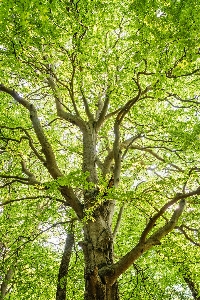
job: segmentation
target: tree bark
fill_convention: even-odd
[[[190,273],[191,272],[187,269],[184,275],[183,274],[183,278],[190,290],[194,299],[195,300],[200,300],[200,294],[197,289],[195,283],[191,277]]]
[[[118,300],[119,298],[117,282],[115,282],[111,285],[106,283],[99,275],[99,270],[104,266],[108,266],[113,264],[113,237],[111,229],[111,225],[114,208],[114,201],[106,201],[106,199],[98,199],[98,178],[96,168],[96,126],[95,122],[87,122],[86,129],[83,133],[83,172],[89,172],[88,181],[94,185],[94,189],[85,190],[84,195],[84,205],[85,211],[89,210],[91,212],[93,220],[86,220],[84,227],[84,241],[82,242],[82,246],[84,254],[85,264],[85,300]]]
[[[152,218],[154,223],[150,222],[145,229],[140,239],[139,243],[116,263],[113,260],[113,234],[111,228],[112,218],[115,205],[114,201],[110,201],[104,198],[100,199],[98,184],[98,178],[96,168],[96,139],[97,135],[95,122],[88,122],[83,133],[83,172],[88,172],[88,182],[92,183],[94,187],[84,191],[84,209],[85,213],[84,232],[84,241],[81,243],[83,248],[85,264],[85,300],[119,300],[117,280],[119,276],[125,272],[138,258],[155,245],[160,244],[160,240],[171,231],[173,230],[176,225],[179,218],[183,211],[185,204],[185,199],[189,194],[176,195],[170,202],[163,206],[159,212]],[[166,210],[169,206],[174,204],[180,199],[179,206],[174,212],[170,220],[165,225],[160,228],[149,237],[147,237],[151,230],[155,222]],[[114,153],[115,162],[114,175],[114,186],[117,187],[120,173],[120,165],[121,157],[119,145],[119,133],[116,129],[116,134],[114,146],[116,153]]]
[[[112,213],[113,205],[112,207],[112,202],[107,201],[100,206],[95,212],[94,215],[95,221],[89,221],[85,224],[84,229],[84,236],[83,249],[85,261],[85,300],[119,300],[118,286],[116,281],[112,284],[105,282],[103,277],[100,277],[99,272],[100,269],[105,266],[109,266],[113,264],[113,235],[111,231],[110,213]]]
[[[8,285],[14,274],[14,272],[13,268],[9,268],[2,283],[0,287],[0,300],[3,300],[5,297],[7,293],[8,289]]]
[[[96,129],[96,124],[93,122],[88,122],[86,125],[85,129],[83,132],[83,164],[82,168],[83,172],[89,172],[88,181],[93,183],[96,184],[98,180],[97,178],[96,163],[96,140],[97,136]]]
[[[56,300],[66,300],[66,295],[67,277],[68,269],[73,246],[74,242],[74,238],[73,234],[68,234],[66,239],[65,246],[61,262],[58,275],[58,280],[56,296]]]

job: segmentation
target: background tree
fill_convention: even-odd
[[[199,237],[199,124],[199,1],[124,1],[41,1],[33,0],[29,2],[3,0],[0,5],[1,23],[0,57],[1,61],[0,107],[1,201],[0,223],[1,229],[0,243],[1,253],[1,299],[55,299],[59,300],[68,298],[113,300],[124,299],[199,299],[198,257]],[[65,248],[61,258],[60,245]]]

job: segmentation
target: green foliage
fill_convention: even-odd
[[[94,211],[107,201],[116,200],[113,227],[114,231],[120,209],[124,205],[124,212],[114,246],[116,261],[136,245],[146,225],[155,213],[177,193],[195,190],[199,185],[199,131],[200,127],[199,110],[199,58],[200,41],[199,37],[200,19],[199,0],[147,0],[143,1],[93,0],[68,1],[48,0],[1,0],[0,5],[0,25],[1,29],[0,44],[0,83],[16,91],[36,108],[41,125],[54,153],[58,167],[62,175],[53,179],[46,167],[44,153],[30,119],[28,110],[5,93],[0,93],[0,278],[0,285],[10,267],[14,267],[14,275],[9,284],[6,299],[55,299],[57,278],[66,232],[74,232],[75,240],[67,281],[68,299],[84,299],[83,251],[79,245],[83,237],[82,225],[91,220],[95,222]],[[200,215],[199,196],[190,197],[184,213],[176,229],[157,246],[141,257],[119,280],[121,299],[192,299],[191,293],[182,275],[187,271],[199,290],[199,219]],[[98,114],[97,108],[108,96],[109,101],[107,116],[97,134],[96,151],[97,182],[89,182],[90,173],[82,171],[83,157],[82,144],[83,134],[77,127],[57,115],[55,99],[59,98],[66,112],[88,122],[86,107],[83,98],[87,99],[90,111],[94,116]],[[108,187],[113,165],[105,175],[102,166],[112,151],[116,135],[113,130],[118,111],[138,94],[139,90],[143,91],[138,102],[128,111],[120,126],[120,149],[122,157],[121,180],[118,189]],[[76,214],[60,193],[63,187],[71,187],[82,205],[85,193],[94,194],[95,201],[90,207],[85,208],[83,221],[76,224]],[[168,209],[152,230],[154,232],[169,221],[175,206]],[[56,88],[51,89],[48,79],[54,80]],[[35,176],[36,183],[32,185],[30,173]],[[24,160],[28,172],[21,169]],[[134,136],[134,141],[126,142]]]
[[[90,172],[86,172],[84,173],[79,170],[77,170],[75,171],[69,172],[66,176],[62,177],[60,177],[57,179],[47,183],[45,183],[45,186],[50,192],[55,190],[59,188],[60,187],[67,186],[71,186],[74,188],[78,188],[78,187],[83,189],[86,190],[92,189],[94,185],[92,182],[88,182],[87,177],[88,179],[89,173]]]

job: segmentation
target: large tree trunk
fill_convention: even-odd
[[[105,282],[99,275],[99,270],[103,267],[111,265],[113,262],[113,235],[111,229],[111,225],[114,208],[114,202],[103,199],[101,201],[97,198],[99,190],[98,189],[98,178],[96,168],[96,138],[97,136],[94,122],[88,122],[85,130],[83,133],[83,172],[89,172],[88,181],[94,184],[94,188],[89,190],[85,190],[84,195],[84,205],[85,211],[89,210],[92,214],[93,220],[86,220],[84,227],[84,241],[82,245],[85,259],[85,300],[117,300],[119,299],[117,282],[111,285]]]
[[[111,230],[111,224],[110,224],[113,207],[113,203],[110,201],[108,201],[103,204],[95,212],[93,216],[95,219],[95,221],[89,221],[85,224],[84,229],[84,233],[85,237],[83,245],[83,248],[85,260],[85,300],[118,300],[119,298],[117,282],[112,285],[105,282],[104,279],[99,276],[99,270],[103,267],[111,265],[113,262],[113,236]]]

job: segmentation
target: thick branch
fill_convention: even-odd
[[[102,169],[103,171],[103,175],[105,178],[106,173],[107,175],[111,170],[111,165],[114,158],[114,154],[113,150],[110,150],[104,161]]]
[[[61,262],[58,275],[58,280],[56,296],[56,300],[66,300],[66,293],[67,281],[67,277],[70,260],[72,249],[74,242],[74,238],[73,234],[68,234],[66,239],[65,246]]]
[[[57,165],[56,159],[52,148],[51,145],[48,140],[44,133],[43,129],[40,123],[39,119],[37,115],[37,111],[34,106],[34,105],[30,103],[22,97],[16,92],[15,91],[5,87],[4,85],[0,84],[0,91],[2,91],[10,95],[19,103],[27,109],[30,113],[30,118],[32,122],[34,130],[42,148],[42,150],[46,158],[46,162],[45,165],[52,177],[55,179],[62,176],[62,174]],[[61,192],[69,204],[75,211],[79,217],[82,217],[83,213],[82,205],[78,199],[75,195],[72,188],[66,186],[61,189]],[[57,98],[57,107],[58,111],[62,114],[60,116],[67,114],[68,116],[68,114],[63,111],[61,107],[61,104]],[[81,121],[81,124],[83,124],[83,121]]]
[[[121,111],[121,108],[120,108],[116,110],[110,113],[109,113],[105,116],[105,120],[106,120],[117,114]]]
[[[185,205],[186,204],[185,199],[181,199],[179,203],[179,207],[175,210],[171,218],[167,224],[159,229],[146,240],[147,245],[149,243],[153,245],[160,244],[160,240],[171,231],[174,229],[178,221],[178,220],[182,213],[184,209]]]
[[[28,170],[24,161],[22,159],[21,163],[22,167],[22,172],[28,176],[28,183],[31,184],[42,184],[38,181],[37,181],[33,173],[32,173]]]
[[[154,226],[154,225],[160,216],[162,216],[168,208],[180,200],[185,199],[192,196],[200,194],[200,188],[197,189],[197,190],[187,193],[184,194],[180,193],[176,194],[173,198],[173,199],[166,203],[150,220],[143,232],[140,239],[140,242],[145,242],[146,238],[148,234],[152,229]]]
[[[46,164],[46,160],[40,155],[36,149],[33,144],[33,142],[30,136],[29,135],[25,138],[28,139],[29,144],[30,148],[31,148],[38,159],[45,164]]]
[[[111,150],[109,150],[108,154],[105,159],[103,165],[102,164],[103,176],[104,176],[108,173],[110,172],[112,162],[113,162],[114,157],[114,153],[113,149]],[[134,136],[133,137],[128,139],[121,143],[120,144],[120,151],[122,148],[126,148],[128,149],[132,143],[134,141],[140,137],[142,135],[138,134],[140,135]],[[125,154],[123,154],[122,158],[123,160],[123,158]]]
[[[114,183],[115,187],[117,187],[119,183],[120,179],[121,167],[121,158],[120,141],[120,133],[119,126],[118,122],[115,122],[114,129],[115,138],[113,146],[114,162],[115,162],[114,167]]]
[[[42,148],[42,150],[46,158],[46,166],[49,172],[52,176],[53,178],[57,178],[62,175],[57,165],[53,150],[45,135],[42,127],[40,123],[39,119],[37,115],[37,112],[33,104],[30,103],[22,97],[15,91],[5,87],[5,86],[1,84],[0,87],[0,91],[6,92],[6,93],[10,95],[19,103],[27,109],[30,113],[30,118],[32,122],[34,130]]]
[[[85,96],[82,88],[80,88],[80,89],[82,96],[83,101],[86,114],[89,120],[90,121],[94,121],[94,117],[89,108],[88,102]]]
[[[65,187],[61,187],[60,190],[62,195],[66,200],[69,205],[73,208],[79,218],[82,219],[83,217],[83,206],[79,200],[74,193],[73,189],[71,187],[63,186]]]
[[[127,113],[129,112],[131,108],[139,99],[141,94],[141,90],[138,82],[138,92],[137,96],[132,99],[126,103],[122,109],[121,109],[116,118],[114,126],[114,130],[115,138],[113,146],[114,158],[115,165],[114,166],[114,183],[116,187],[118,186],[120,178],[121,168],[121,159],[120,140],[120,125],[122,122]]]
[[[75,63],[75,58],[73,58],[72,61],[72,74],[70,83],[70,87],[69,94],[72,101],[72,102],[74,109],[75,112],[77,117],[80,117],[79,111],[78,111],[76,103],[74,97],[74,78],[76,69],[75,66],[74,61]]]
[[[181,215],[183,211],[185,205],[185,201],[186,200],[182,199],[179,204],[179,206],[174,212],[171,218],[167,224],[159,229],[151,236],[144,242],[140,240],[138,244],[129,252],[124,256],[116,263],[109,267],[104,267],[98,271],[100,275],[108,284],[113,285],[117,278],[122,274],[144,253],[154,246],[160,244],[160,240],[170,232],[173,230],[177,223],[179,218]]]
[[[52,77],[49,77],[48,80],[49,85],[51,88],[53,92],[55,100],[57,112],[57,114],[60,118],[65,120],[71,123],[72,124],[78,126],[82,131],[85,127],[85,124],[81,117],[78,115],[74,115],[70,113],[63,110],[63,105],[59,95],[57,91],[56,86],[54,82]],[[69,87],[65,86],[67,89],[69,92]],[[55,79],[59,82],[60,82],[57,78]]]
[[[73,125],[77,125],[80,129],[82,132],[85,128],[85,122],[79,117],[75,115],[75,116],[63,110],[62,105],[59,99],[57,98],[56,97],[56,102],[57,114],[59,117],[73,124]]]
[[[26,139],[28,139],[29,144],[30,148],[31,148],[38,159],[45,164],[46,162],[46,161],[43,156],[40,155],[36,149],[33,143],[33,141],[31,137],[28,133],[27,130],[26,130],[22,128],[23,129],[20,129],[24,131],[26,135]]]
[[[105,119],[106,114],[108,110],[109,101],[110,99],[109,94],[110,96],[111,91],[109,91],[109,87],[108,86],[106,93],[105,100],[102,108],[99,114],[99,117],[98,118],[96,127],[97,129],[98,130],[103,123]]]

